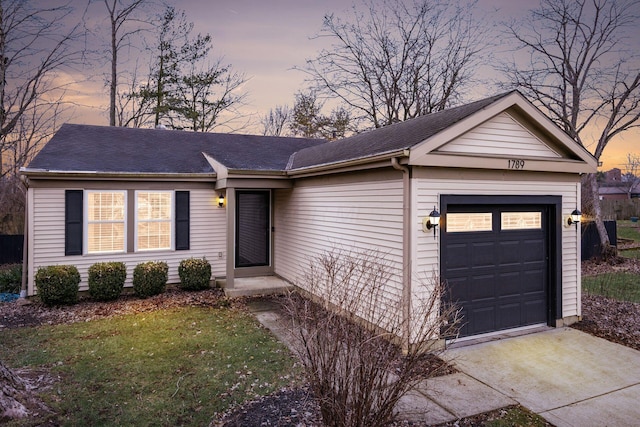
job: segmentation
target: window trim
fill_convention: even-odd
[[[175,236],[174,236],[176,227],[175,222],[175,190],[134,190],[134,216],[133,220],[134,240],[134,252],[150,252],[175,251]],[[162,248],[142,249],[138,248],[138,226],[140,221],[138,217],[138,202],[140,193],[169,194],[170,198],[169,202],[170,208],[170,218],[167,220],[143,220],[143,222],[156,222],[169,223],[170,229],[168,234],[170,241],[169,247]]]
[[[539,230],[542,230],[543,226],[542,220],[543,216],[542,211],[537,210],[533,211],[523,210],[517,211],[501,211],[499,220],[500,222],[500,231],[508,232],[513,231]],[[526,226],[519,227],[513,226],[505,226],[505,214],[526,214],[528,213],[533,214],[537,214],[538,225],[534,227]]]
[[[128,206],[127,190],[101,190],[85,189],[83,194],[84,198],[83,205],[84,216],[83,221],[84,230],[83,235],[83,243],[84,247],[83,254],[86,255],[121,254],[127,252],[128,220]],[[106,251],[90,251],[89,242],[89,225],[92,223],[99,223],[103,221],[89,221],[89,204],[90,194],[95,194],[98,193],[122,194],[124,199],[123,214],[123,221],[108,221],[111,223],[123,223],[123,246],[122,250]]]
[[[479,211],[467,212],[447,212],[445,215],[445,220],[446,232],[451,233],[481,233],[492,232],[494,231],[493,220],[493,216],[491,212],[489,212],[478,210]],[[484,220],[488,219],[489,228],[458,229],[450,228],[450,224],[454,216],[461,215],[476,215],[489,216]]]

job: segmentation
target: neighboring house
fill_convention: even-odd
[[[125,261],[130,285],[133,267],[143,260],[166,260],[170,267],[170,282],[178,282],[177,267],[180,259],[205,256],[212,264],[214,277],[225,278],[227,288],[242,277],[274,275],[297,284],[310,258],[336,247],[380,250],[396,272],[387,287],[389,315],[407,316],[412,300],[430,289],[420,278],[435,272],[450,285],[450,299],[460,304],[465,323],[460,335],[469,336],[543,324],[555,326],[573,323],[581,317],[580,232],[566,220],[580,202],[580,174],[596,171],[597,161],[516,91],[334,141],[76,125],[64,125],[23,172],[28,181],[28,295],[36,293],[33,278],[38,267],[54,264],[72,264],[80,269],[83,290],[87,287],[87,267],[98,261]],[[434,230],[422,227],[425,219],[434,208],[442,215],[441,225]],[[225,196],[220,208],[218,196]]]
[[[612,185],[604,183],[599,185],[599,192],[600,200],[625,200],[632,199],[640,197],[640,182],[632,186],[634,187],[630,189],[628,183],[624,182],[620,184],[616,184]]]
[[[640,183],[637,179],[629,180],[629,176],[623,181],[622,173],[619,168],[614,168],[603,173],[604,181],[599,184],[599,194],[600,200],[626,200],[632,198],[636,198],[640,197]]]

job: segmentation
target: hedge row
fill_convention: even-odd
[[[77,302],[79,289],[80,276],[76,267],[71,265],[58,265],[39,268],[36,274],[35,281],[40,298],[44,304],[49,306],[73,304]],[[100,262],[92,265],[88,271],[89,294],[93,299],[101,301],[108,301],[117,299],[122,292],[127,275],[126,266],[123,262]],[[163,261],[151,261],[138,264],[133,271],[133,292],[143,299],[164,292],[168,278],[168,264]],[[189,258],[181,261],[178,270],[180,281],[179,287],[186,290],[200,290],[208,288],[211,277],[211,265],[206,259]]]

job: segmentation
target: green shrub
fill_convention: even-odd
[[[151,261],[147,262],[141,263],[135,267],[133,275],[133,289],[136,295],[145,298],[162,293],[168,280],[168,266],[166,262],[156,261]]]
[[[127,275],[126,266],[123,262],[106,262],[102,263],[96,263],[91,266],[88,271],[88,279],[89,293],[92,298],[101,301],[108,301],[117,299],[120,295],[124,287],[124,283]]]
[[[190,258],[181,261],[178,270],[180,281],[179,287],[186,290],[199,290],[208,289],[211,277],[211,264],[204,258],[201,259],[197,258]]]
[[[7,265],[0,268],[0,293],[9,293],[16,294],[20,293],[21,286],[22,264],[10,264],[12,265]]]
[[[77,303],[80,279],[80,275],[76,267],[71,265],[58,265],[38,268],[35,278],[35,283],[41,300],[46,306],[73,304]]]

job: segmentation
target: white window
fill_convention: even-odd
[[[87,253],[125,252],[126,237],[126,193],[123,191],[86,191],[87,209]]]
[[[541,212],[501,212],[501,230],[508,230],[531,229],[542,229],[542,216]]]
[[[148,192],[139,190],[136,194],[136,236],[135,238],[137,251],[159,250],[167,250],[172,248],[173,198],[173,192],[164,191]]]
[[[450,233],[463,232],[492,231],[492,213],[488,212],[489,213],[446,213],[446,231]]]

